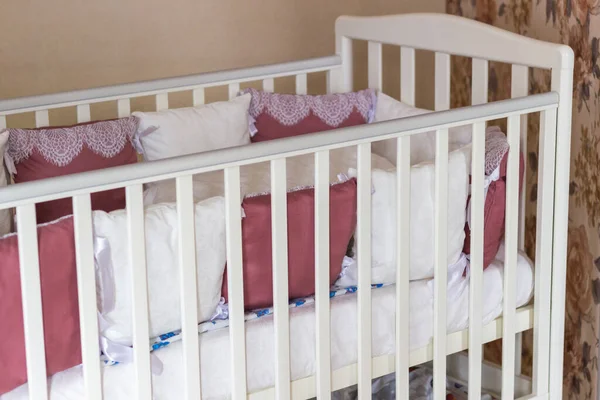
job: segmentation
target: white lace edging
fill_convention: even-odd
[[[128,117],[115,120],[97,122],[89,124],[85,124],[62,128],[26,129],[9,129],[10,134],[6,160],[7,167],[14,175],[16,171],[15,165],[30,157],[34,150],[38,151],[46,161],[60,167],[64,167],[73,161],[81,152],[84,146],[96,154],[108,159],[119,154],[124,148],[127,141],[131,141],[137,129],[138,121],[136,117]]]
[[[250,117],[255,118],[265,112],[285,126],[293,126],[309,116],[311,112],[327,125],[334,128],[346,120],[355,109],[360,113],[367,123],[371,123],[374,119],[376,100],[376,92],[372,89],[368,89],[357,92],[321,95],[317,96],[305,95],[280,94],[261,91],[251,88],[240,91],[240,95],[250,93],[252,97],[249,109]],[[251,120],[250,126],[252,137],[257,130]]]

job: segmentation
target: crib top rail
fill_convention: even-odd
[[[559,95],[555,92],[544,93],[479,105],[455,109],[371,124],[342,128],[324,132],[256,143],[250,146],[241,146],[149,162],[128,165],[29,182],[13,185],[0,189],[0,209],[13,207],[24,204],[35,203],[73,196],[78,194],[95,192],[120,188],[135,184],[140,184],[174,178],[186,174],[190,175],[271,160],[352,146],[363,143],[416,134],[437,129],[442,129],[516,115],[521,115],[558,107]]]
[[[253,81],[268,78],[274,78],[304,73],[327,71],[341,66],[341,58],[337,55],[329,56],[282,63],[227,70],[131,83],[43,95],[0,100],[0,116],[43,110],[95,103],[188,90],[200,87],[220,86],[227,84]]]

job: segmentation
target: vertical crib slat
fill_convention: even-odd
[[[436,130],[435,189],[435,248],[434,297],[434,372],[433,376],[434,392],[434,400],[444,399],[446,394],[446,307],[447,271],[447,245],[448,163],[448,129]],[[435,53],[435,111],[446,110],[450,108],[450,55],[442,53]]]
[[[77,121],[78,123],[82,123],[91,121],[91,114],[90,105],[88,104],[83,104],[81,105],[77,105],[76,109],[77,117]]]
[[[0,115],[0,130],[2,130],[6,128],[7,126],[6,120],[6,116],[2,115]]]
[[[228,85],[228,97],[230,100],[235,98],[240,90],[240,84],[238,83],[232,83]]]
[[[382,44],[380,43],[368,41],[368,87],[374,89],[381,90],[382,86]]]
[[[329,298],[330,280],[329,274],[330,262],[330,255],[329,188],[329,150],[315,152],[315,274],[315,292],[317,327],[316,337],[317,349],[317,399],[331,400],[331,374],[330,351],[330,302]]]
[[[160,93],[155,96],[155,103],[156,111],[160,111],[169,109],[169,104],[168,93]]]
[[[131,115],[131,109],[130,100],[129,98],[125,98],[123,99],[119,99],[117,102],[118,116],[119,118],[123,118],[128,116]]]
[[[396,283],[396,398],[409,399],[410,335],[409,322],[410,302],[409,294],[410,250],[410,212],[411,206],[410,202],[411,196],[410,145],[410,136],[404,136],[397,139],[397,180],[396,184],[397,208],[396,232],[397,240],[396,248],[398,249]]]
[[[195,88],[197,89],[193,89],[192,93],[193,99],[193,105],[196,106],[203,105],[205,102],[205,89],[203,88]]]
[[[401,47],[400,53],[401,75],[400,91],[401,95],[401,101],[409,105],[414,106],[415,102],[415,51],[413,48]]]
[[[341,74],[342,74],[340,90],[346,92],[351,92],[353,89],[353,52],[352,39],[345,37],[340,37],[338,40],[336,52],[341,56],[342,60],[342,67]]]
[[[272,214],[271,218],[272,226],[272,269],[273,275],[275,347],[277,360],[275,369],[276,380],[275,384],[276,398],[284,400],[290,398],[290,360],[289,337],[288,276],[287,221],[286,158],[271,160],[271,204]]]
[[[448,110],[450,107],[450,55],[442,53],[435,53],[435,111]]]
[[[469,382],[469,400],[477,400],[481,398],[482,365],[482,347],[483,313],[482,309],[483,291],[483,285],[484,217],[484,191],[485,157],[485,122],[478,122],[472,125],[472,147],[471,210],[471,242],[469,300]]]
[[[357,182],[358,186],[357,203],[357,226],[358,284],[358,391],[359,400],[371,399],[371,364],[372,360],[371,351],[371,233],[371,197],[372,193],[371,174],[371,143],[358,144],[357,153]]]
[[[246,360],[244,314],[243,283],[242,256],[241,209],[240,180],[240,167],[227,167],[224,171],[226,206],[227,276],[228,280],[230,333],[232,380],[232,400],[245,400],[247,395],[246,376]]]
[[[507,173],[505,243],[504,278],[503,311],[502,370],[502,399],[514,399],[515,361],[515,334],[516,312],[516,275],[518,232],[519,162],[520,116],[512,115],[508,117],[507,138],[509,146]]]
[[[29,393],[31,398],[44,400],[48,398],[46,378],[46,365],[41,288],[39,261],[38,241],[35,204],[17,206],[18,246],[20,265],[21,292],[22,298],[26,364]]]
[[[446,399],[446,328],[447,320],[446,316],[447,268],[447,252],[448,182],[448,129],[436,130],[435,186],[435,243],[434,247],[435,255],[434,286],[434,322],[433,353],[434,357],[433,370],[434,400]]]
[[[526,66],[512,65],[511,86],[511,98],[523,97],[528,95],[529,79],[529,68]],[[524,250],[525,237],[524,232],[525,232],[526,196],[520,196],[520,201],[519,210],[520,215],[519,220],[519,249]],[[527,155],[527,125],[528,115],[524,113],[521,117],[520,143],[521,153]],[[526,174],[523,175],[522,187],[526,189]],[[525,171],[527,171],[527,156],[524,160]]]
[[[488,61],[481,59],[473,59],[472,62],[472,102],[471,100],[472,105],[484,104],[488,102]]]
[[[85,391],[85,398],[92,400],[102,400],[102,392],[98,327],[97,317],[95,267],[93,239],[92,211],[90,194],[81,194],[73,198],[73,217],[76,253],[78,298],[80,322],[82,359]]]
[[[35,123],[37,128],[50,126],[49,125],[49,114],[48,110],[41,110],[35,112]]]
[[[129,256],[129,263],[132,267],[133,331],[133,345],[137,391],[137,399],[141,400],[152,398],[152,393],[149,345],[148,297],[145,237],[145,220],[143,202],[143,188],[141,184],[126,187],[126,199],[128,235],[130,249]]]
[[[275,85],[274,84],[274,79],[272,78],[265,78],[262,83],[263,91],[268,92],[274,92]]]
[[[200,368],[200,362],[197,321],[198,310],[197,289],[197,270],[195,228],[195,210],[193,198],[193,182],[192,175],[176,177],[176,192],[178,219],[179,252],[181,303],[182,337],[185,395],[188,400],[201,399]]]
[[[307,94],[307,74],[303,73],[305,74],[300,74],[296,75],[295,80],[295,88],[296,94],[303,95]]]
[[[555,159],[557,109],[540,112],[539,154],[538,169],[537,219],[536,240],[534,301],[534,348],[533,371],[533,393],[540,396],[549,392],[549,386],[552,382],[549,378],[551,361],[548,349],[551,349],[550,335],[551,327],[548,317],[551,311],[552,256],[548,250],[552,245],[554,194],[554,175],[552,171]]]

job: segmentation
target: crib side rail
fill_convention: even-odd
[[[327,280],[329,239],[328,214],[328,156],[330,150],[358,145],[358,215],[359,267],[359,322],[366,327],[359,336],[359,387],[366,393],[365,384],[371,379],[370,292],[370,240],[360,240],[370,236],[371,210],[370,159],[372,141],[398,138],[398,183],[405,185],[409,167],[404,146],[412,135],[431,130],[437,131],[436,182],[436,241],[443,244],[447,239],[443,220],[448,198],[444,175],[448,173],[447,162],[448,128],[472,123],[476,137],[483,135],[482,124],[491,119],[507,117],[517,122],[523,114],[542,111],[551,120],[559,101],[556,92],[547,93],[402,119],[348,128],[163,160],[119,167],[9,186],[0,190],[0,208],[16,207],[20,249],[27,364],[30,394],[34,398],[46,398],[47,394],[35,209],[35,203],[73,196],[76,236],[84,369],[86,392],[90,398],[99,399],[102,393],[98,354],[98,339],[91,228],[90,193],[124,187],[126,192],[131,263],[134,267],[133,296],[134,355],[136,374],[137,399],[145,399],[151,396],[150,357],[148,351],[148,328],[145,248],[142,191],[143,183],[173,178],[177,179],[178,226],[181,237],[193,238],[195,226],[184,222],[190,219],[192,196],[191,175],[216,170],[225,170],[226,228],[232,367],[232,393],[234,400],[247,398],[244,322],[240,194],[240,166],[270,160],[272,168],[272,221],[275,247],[273,256],[276,350],[278,371],[275,392],[278,399],[290,398],[289,344],[289,317],[287,310],[286,242],[280,234],[286,231],[285,159],[299,154],[315,154],[316,263],[317,331],[318,393],[327,398],[331,389],[331,367],[329,363],[329,301]],[[193,241],[183,239],[180,244],[183,344],[187,354],[198,354],[195,303],[196,294]],[[187,397],[191,399],[201,393],[198,357],[185,356],[185,382]],[[434,349],[435,359],[446,355],[445,340],[445,323],[437,308]],[[483,217],[483,199],[480,192],[476,200],[473,224],[481,226]],[[406,195],[402,194],[398,201],[400,223],[405,221]],[[445,268],[443,248],[438,248],[436,271]],[[407,352],[396,355],[401,367],[408,365]],[[409,224],[398,225],[399,237],[407,237]],[[436,295],[445,294],[445,285],[436,284]],[[511,141],[518,130],[514,124],[508,133]],[[543,176],[545,181],[552,189],[551,172]],[[543,167],[548,171],[553,172],[551,157]],[[409,281],[400,268],[401,286]],[[514,155],[510,162],[511,174],[515,170]],[[482,138],[477,138],[477,150],[481,152]],[[512,205],[518,194],[510,189]],[[474,154],[478,163],[482,163],[481,154]],[[547,123],[548,134],[555,127]],[[553,212],[549,207],[543,215]],[[510,212],[517,213],[513,205]]]

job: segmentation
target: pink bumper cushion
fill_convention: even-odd
[[[255,89],[245,89],[242,93],[250,93],[252,97],[249,112],[254,121],[254,129],[250,131],[256,133],[251,137],[252,142],[257,142],[329,130],[337,128],[359,125],[372,122],[374,115],[376,103],[376,93],[372,88],[357,92],[314,96],[308,95],[279,94],[259,91]]]
[[[38,226],[39,258],[47,375],[49,376],[77,365],[81,364],[81,351],[73,221],[72,217],[66,217],[49,224]],[[18,238],[16,234],[10,234],[0,239],[0,338],[0,395],[1,395],[27,382],[22,303],[18,248]]]
[[[488,267],[494,259],[499,249],[504,236],[505,226],[506,192],[506,185],[508,154],[508,144],[505,135],[499,129],[489,128],[486,140],[486,166],[485,164],[486,175],[489,175],[498,168],[499,176],[497,180],[491,182],[488,188],[484,205],[484,246],[483,265],[484,269]],[[470,254],[470,229],[467,223],[465,229],[466,236],[463,251],[466,254]],[[524,162],[523,155],[520,153],[519,178],[519,192],[521,192],[524,172]]]
[[[14,182],[19,183],[124,165],[137,162],[137,155],[131,142],[137,128],[137,117],[128,117],[123,119],[85,123],[67,127],[40,128],[34,129],[10,129],[8,151]],[[42,203],[38,203],[36,207],[38,224],[48,222],[72,213],[71,198]],[[91,194],[92,209],[108,212],[125,207],[125,195],[124,188]]]
[[[242,220],[244,304],[247,311],[273,305],[272,256],[271,231],[271,194],[264,194],[245,198],[242,204],[245,216]],[[287,197],[288,239],[288,267],[289,299],[305,297],[314,294],[315,290],[314,188],[289,191]],[[342,262],[356,225],[356,180],[352,180],[330,186],[330,284],[334,283],[341,271]],[[227,271],[225,271],[222,289],[222,295],[228,302]]]

